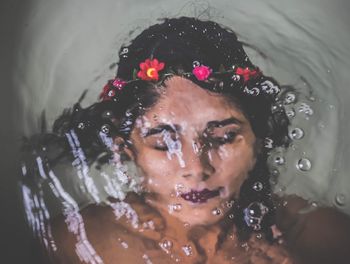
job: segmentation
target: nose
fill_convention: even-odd
[[[183,157],[185,162],[185,166],[181,177],[195,179],[199,181],[204,181],[210,178],[215,171],[215,169],[210,162],[208,151],[202,148],[200,143],[194,142],[183,149]]]

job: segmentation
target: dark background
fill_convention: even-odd
[[[19,188],[17,181],[19,175],[18,156],[18,149],[21,137],[15,118],[15,114],[18,106],[15,89],[12,84],[12,79],[15,73],[12,72],[13,56],[16,49],[16,42],[18,29],[22,22],[21,19],[25,11],[29,1],[12,0],[6,1],[2,0],[0,3],[0,77],[1,84],[0,105],[0,144],[1,148],[0,169],[0,255],[0,263],[8,264],[19,263],[40,263],[37,250],[29,229],[26,225],[22,202],[18,194]]]

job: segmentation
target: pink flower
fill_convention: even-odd
[[[122,89],[126,84],[127,82],[122,80],[118,78],[116,78],[112,83],[112,85],[120,90],[122,90]]]
[[[200,65],[202,66],[198,66],[194,67],[194,68],[192,72],[196,77],[198,80],[202,81],[207,80],[207,79],[210,75],[212,72],[212,68],[211,70],[208,66]]]

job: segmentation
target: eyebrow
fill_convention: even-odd
[[[207,128],[211,128],[220,127],[226,126],[232,124],[236,124],[241,125],[243,122],[233,117],[226,119],[218,121],[219,120],[209,121],[207,124]]]
[[[153,135],[158,134],[164,131],[169,131],[167,132],[175,133],[180,130],[180,127],[178,125],[160,124],[159,125],[153,128],[150,128],[143,136],[143,137],[147,137]]]
[[[167,131],[171,133],[175,133],[179,131],[180,131],[180,126],[176,124],[175,125],[163,124],[159,124],[159,125],[153,128],[148,129],[146,133],[142,136],[144,137],[148,137],[157,134],[164,132],[162,131]],[[207,124],[207,129],[218,127],[223,127],[232,124],[242,124],[243,122],[235,118],[231,117],[231,118],[220,120],[209,121]]]

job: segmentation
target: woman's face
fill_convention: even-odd
[[[238,197],[240,188],[243,182],[248,176],[248,172],[254,167],[256,160],[256,139],[249,122],[244,115],[238,108],[221,96],[205,90],[185,78],[175,77],[168,80],[158,102],[141,117],[137,119],[135,127],[131,134],[131,140],[133,144],[133,156],[145,179],[145,187],[148,192],[147,201],[157,208],[164,214],[171,214],[183,222],[192,225],[208,225],[216,222],[228,211],[231,200]]]

